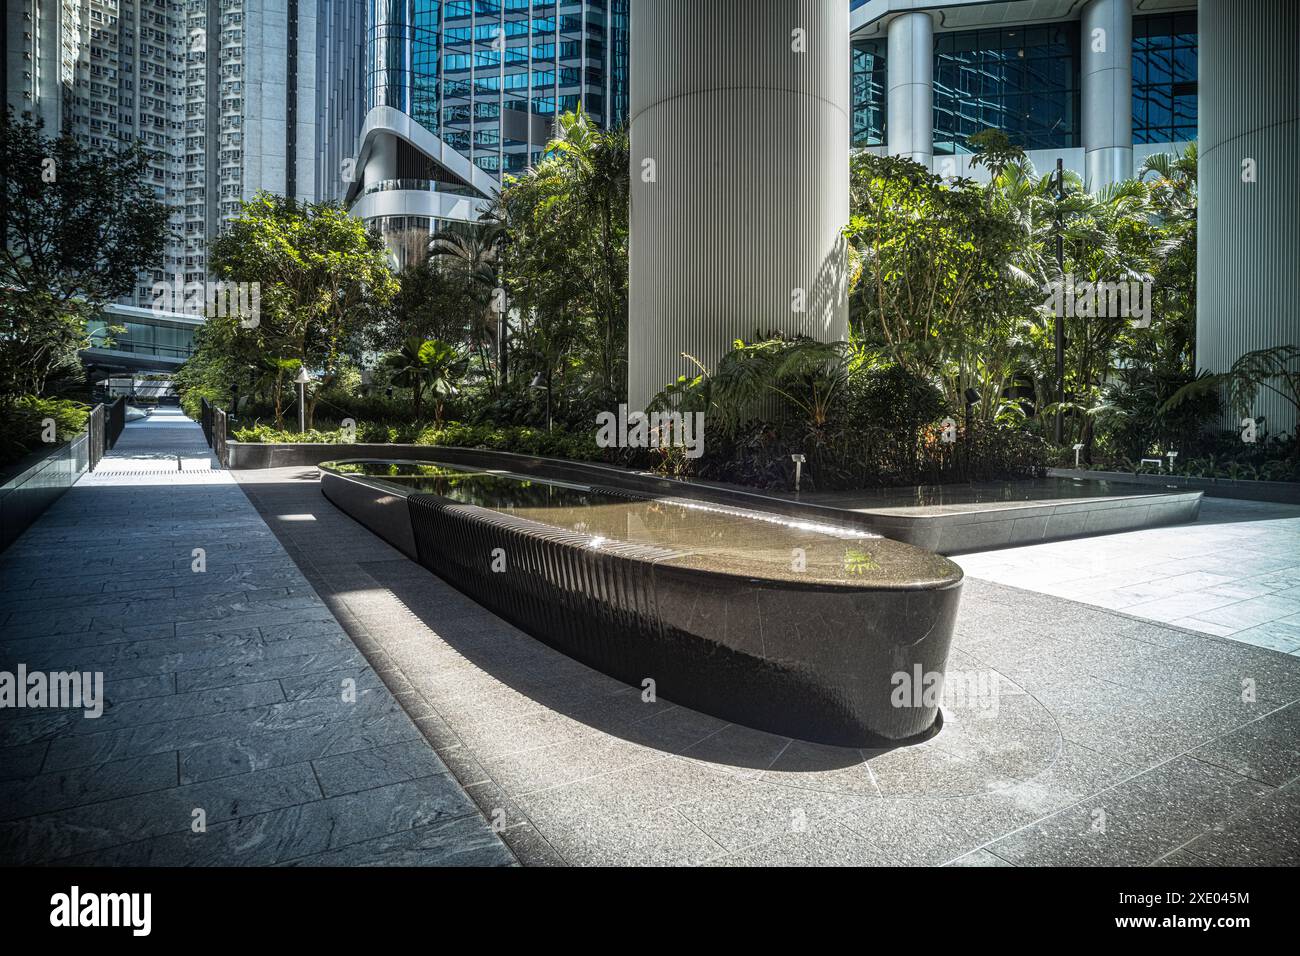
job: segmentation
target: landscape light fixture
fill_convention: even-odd
[[[1080,452],[1084,447],[1083,443],[1075,443],[1073,447],[1075,454],[1075,467],[1077,470],[1080,466]]]
[[[795,465],[796,472],[795,475],[795,490],[797,494],[800,490],[802,466],[806,461],[806,455],[797,453],[790,456]]]
[[[299,387],[299,409],[300,433],[306,432],[305,417],[305,387],[312,380],[304,365],[300,370],[295,380]]]

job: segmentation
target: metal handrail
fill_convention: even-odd
[[[106,410],[104,405],[98,403],[92,410],[87,422],[88,446],[88,471],[93,472],[106,451],[107,430],[106,425]]]

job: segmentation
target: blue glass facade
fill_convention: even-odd
[[[882,38],[854,41],[851,48],[852,118],[851,142],[854,147],[876,146],[884,143],[885,106],[887,98],[887,84],[886,63],[887,41]]]
[[[942,33],[935,36],[934,89],[934,153],[940,155],[970,152],[969,137],[987,128],[1001,129],[1026,150],[1075,148],[1080,145],[1080,36],[1077,22],[1041,26],[998,28]],[[1133,143],[1173,143],[1197,137],[1197,22],[1195,12],[1133,18]],[[886,39],[855,40],[852,47],[853,146],[858,147],[883,145],[887,121]]]
[[[628,0],[370,0],[367,107],[390,106],[407,114],[488,173],[520,172],[539,157],[556,114],[581,105],[600,125],[620,125],[627,116]]]
[[[1135,143],[1159,143],[1193,140],[1197,135],[1198,49],[1197,17],[1194,12],[1169,15],[1135,16],[1133,24],[1133,138]]]
[[[968,153],[968,138],[986,128],[1004,130],[1016,144],[1028,150],[1079,146],[1079,107],[1080,97],[1078,24],[1064,23],[1040,27],[1025,27],[944,33],[935,36],[934,147],[935,154]]]

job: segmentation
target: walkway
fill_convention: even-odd
[[[420,732],[370,667],[227,472],[216,470],[198,426],[174,410],[160,409],[147,421],[128,424],[116,448],[0,557],[0,672],[103,672],[103,716],[88,719],[81,710],[0,710],[0,864],[48,862],[90,864],[509,864],[515,862]]]
[[[1143,530],[971,554],[954,558],[969,575],[1189,629],[1300,656],[1300,506],[1205,497],[1197,523]]]

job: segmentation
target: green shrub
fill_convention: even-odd
[[[845,392],[843,413],[848,420],[866,427],[915,429],[942,419],[949,411],[941,389],[931,382],[910,372],[901,365],[891,363],[874,367],[864,365],[850,371]]]
[[[59,399],[24,396],[16,399],[0,411],[3,426],[0,430],[0,465],[7,465],[19,459],[43,445],[42,435],[46,418],[55,421],[55,432],[58,443],[69,441],[84,430],[91,408],[81,402]]]
[[[1042,439],[1019,427],[975,424],[968,435],[962,428],[955,443],[942,442],[942,425],[936,421],[914,429],[847,424],[839,420],[820,430],[752,421],[729,443],[707,442],[703,458],[684,462],[683,474],[769,489],[792,489],[795,469],[789,455],[796,452],[806,456],[801,487],[805,490],[839,490],[980,481],[1041,478],[1047,466],[1048,446]]]
[[[409,444],[477,448],[540,456],[592,461],[605,460],[606,453],[595,444],[595,429],[575,433],[558,429],[551,431],[521,426],[474,425],[448,421],[440,431],[432,426],[399,425],[360,422],[356,427],[355,442],[366,444]],[[342,429],[298,431],[277,430],[273,426],[259,422],[253,425],[233,428],[232,437],[237,441],[255,443],[307,443],[340,444],[352,440]]]

